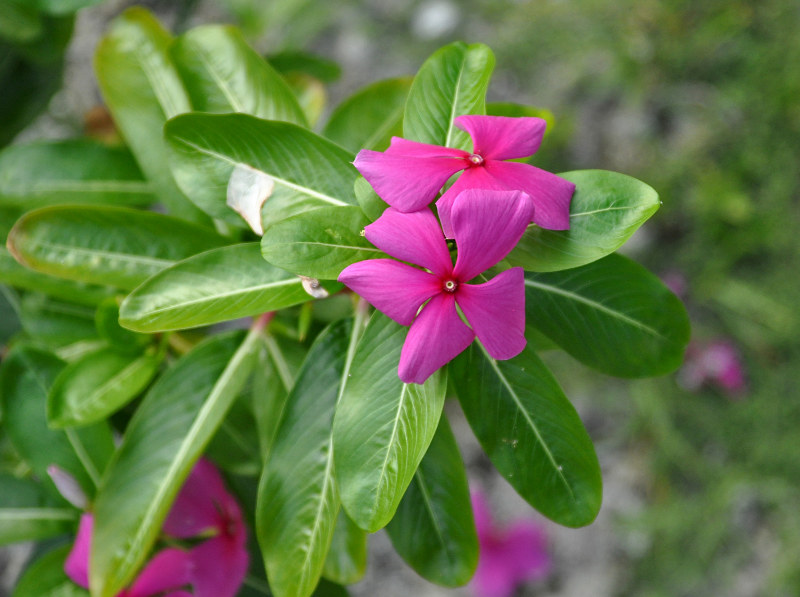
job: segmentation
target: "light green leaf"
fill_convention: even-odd
[[[370,258],[385,257],[384,253],[371,244],[363,235],[364,227],[371,223],[359,207],[353,206],[319,208],[290,217],[275,224],[266,230],[261,242],[262,257],[274,265],[297,274],[320,279],[336,279],[341,271],[350,264]]]
[[[244,173],[254,169],[275,183],[262,209],[264,228],[283,218],[317,207],[354,204],[353,185],[358,173],[352,165],[353,155],[331,142],[305,129],[289,123],[263,120],[244,114],[213,115],[209,114],[187,114],[167,122],[164,133],[171,149],[171,163],[176,180],[186,194],[207,213],[232,224],[242,226],[244,221],[226,205],[231,179],[237,180]]]
[[[122,442],[104,478],[95,503],[95,524],[90,566],[90,585],[96,597],[111,597],[128,584],[146,558],[175,497],[190,471],[224,418],[230,406],[245,384],[254,365],[260,330],[255,328],[244,340],[239,332],[215,336],[198,345],[179,360],[152,387],[129,423]]]
[[[404,108],[412,80],[408,77],[380,80],[360,90],[337,106],[331,115],[323,131],[324,136],[354,152],[364,149],[383,151],[388,147],[392,136],[402,136],[402,128]]]
[[[324,564],[322,575],[329,580],[343,585],[352,584],[359,581],[363,577],[366,570],[367,558],[367,534],[356,525],[347,515],[344,510],[340,509],[336,522],[330,549]]]
[[[394,517],[386,529],[397,552],[421,576],[433,582],[446,586],[459,586],[467,583],[474,573],[477,565],[479,546],[471,506],[466,473],[455,439],[446,418],[442,417],[435,435]]]
[[[558,174],[577,185],[570,206],[570,229],[563,231],[542,229],[534,225],[530,226],[516,247],[505,260],[513,266],[522,266],[527,270],[543,272],[561,270],[580,266],[601,258],[615,251],[658,209],[660,202],[656,193],[651,187],[631,177],[614,172],[599,170],[584,170]]]
[[[257,531],[271,590],[278,597],[309,597],[318,583],[332,538],[340,504],[334,476],[331,424],[350,354],[348,346],[354,344],[352,336],[359,329],[348,320],[340,320],[324,330],[313,344],[291,391],[261,480],[256,515]]]
[[[598,461],[591,441],[578,415],[547,368],[529,347],[511,360],[494,361],[479,343],[475,342],[449,365],[450,374],[467,420],[485,452],[500,473],[526,501],[544,515],[565,526],[576,527],[587,525],[593,521],[599,510],[602,497],[602,480]]]
[[[71,549],[71,545],[65,545],[47,553],[35,561],[23,574],[13,592],[11,597],[89,597],[89,592],[81,588],[68,577],[64,571],[65,561]]]
[[[61,15],[71,14],[82,8],[98,4],[104,0],[37,0],[39,9],[50,14]]]
[[[112,285],[124,289],[134,288],[150,276],[180,260],[200,252],[225,245],[227,241],[211,230],[173,217],[156,213],[121,208],[93,206],[76,207],[68,206],[54,206],[31,211],[19,220],[9,234],[8,246],[15,258],[24,265],[39,272],[83,282]]]
[[[302,303],[313,299],[304,288],[302,279],[263,261],[258,243],[248,243],[229,246],[209,251],[182,261],[155,275],[133,291],[123,302],[120,311],[120,321],[125,327],[142,332],[163,331],[195,327],[263,313]],[[324,287],[333,292],[341,286],[331,282]]]
[[[386,525],[394,514],[435,432],[443,408],[447,379],[443,372],[436,373],[422,385],[403,383],[398,376],[397,369],[400,353],[408,329],[375,311],[357,347],[334,422],[333,436],[336,458],[336,473],[343,506],[353,521],[367,531],[374,532]]]
[[[167,51],[173,38],[148,11],[138,6],[127,10],[113,22],[107,34],[99,42],[95,57],[95,70],[101,91],[116,124],[158,196],[174,215],[198,222],[208,222],[207,218],[187,200],[176,186],[169,169],[162,129],[167,119],[191,110],[190,100]]]
[[[86,425],[104,419],[122,407],[144,390],[155,375],[163,359],[163,354],[157,354],[154,347],[149,353],[138,357],[125,354],[104,347],[87,354],[65,367],[55,380],[48,396],[47,407],[48,424],[52,427],[60,428]]]
[[[72,507],[56,506],[47,497],[38,483],[25,479],[20,479],[4,473],[0,473],[0,531],[0,545],[23,541],[39,540],[58,535],[69,530],[77,517],[77,513]]]
[[[151,185],[145,180],[131,154],[126,149],[110,147],[90,140],[66,140],[68,141],[40,142],[11,146],[0,152],[0,204],[18,206],[27,210],[48,205],[67,204],[146,205],[157,201]]]
[[[455,42],[436,51],[422,66],[413,81],[406,104],[403,125],[404,137],[416,141],[468,150],[472,150],[472,143],[467,133],[456,128],[453,122],[455,117],[466,114],[484,114],[486,93],[495,61],[494,56],[490,49],[482,44],[467,45],[461,42]]]
[[[182,78],[195,109],[204,112],[241,112],[265,119],[285,121],[308,127],[306,119],[293,93],[281,76],[255,51],[247,43],[239,30],[230,26],[206,25],[192,29],[176,39],[170,49],[171,55]]]
[[[591,264],[561,272],[526,274],[526,319],[576,359],[607,374],[624,377],[640,377],[660,375],[673,371],[681,364],[690,334],[689,320],[683,304],[658,278],[636,263],[622,256],[613,254]]]
[[[370,184],[364,177],[360,177],[355,181],[354,190],[357,201],[362,210],[372,222],[377,220],[389,205],[379,197]]]

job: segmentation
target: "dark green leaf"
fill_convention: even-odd
[[[77,517],[77,513],[73,508],[53,505],[52,500],[48,499],[40,485],[29,480],[17,478],[7,474],[0,473],[0,533],[0,545],[17,542],[38,540],[54,536],[68,531]]]
[[[345,585],[357,582],[362,578],[366,570],[367,556],[367,537],[365,532],[356,525],[347,515],[344,510],[340,509],[336,522],[330,549],[325,560],[322,574],[328,580]]]
[[[592,443],[576,412],[547,368],[529,347],[512,360],[498,361],[492,360],[479,343],[475,342],[450,364],[450,373],[466,418],[484,450],[502,476],[537,510],[554,521],[569,527],[583,526],[592,522],[598,513],[602,497],[602,483],[599,465]]]
[[[526,273],[526,319],[578,360],[607,374],[624,377],[639,377],[659,375],[673,371],[681,364],[690,333],[688,317],[683,305],[658,278],[639,265],[622,256],[614,254],[582,267],[560,272],[540,274]]]
[[[156,198],[150,185],[143,177],[135,161],[128,151],[120,148],[114,148],[88,140],[68,140],[51,142],[37,142],[25,145],[16,145],[6,148],[0,155],[0,204],[22,207],[27,210],[48,205],[68,204],[146,205],[155,202]]]
[[[71,548],[68,544],[49,552],[41,557],[28,568],[20,579],[11,597],[89,597],[89,592],[83,589],[69,579],[64,571],[64,564]]]
[[[435,435],[394,517],[386,528],[395,549],[412,568],[423,577],[433,582],[447,586],[459,586],[467,583],[474,573],[478,559],[478,540],[473,519],[466,473],[455,439],[446,418],[442,417]]]
[[[379,197],[370,184],[365,178],[360,177],[355,181],[354,190],[357,201],[362,210],[372,222],[377,220],[389,205]]]
[[[281,76],[258,54],[247,43],[239,30],[229,26],[208,25],[195,28],[177,38],[170,49],[172,57],[188,91],[193,106],[196,110],[206,112],[240,112],[266,119],[292,122],[301,126],[308,126],[305,117],[293,93]]]
[[[600,170],[585,170],[563,173],[558,175],[577,184],[570,208],[570,229],[565,231],[547,230],[531,224],[518,244],[505,260],[513,266],[520,266],[533,271],[555,271],[580,266],[601,258],[615,251],[657,210],[660,204],[657,194],[651,187],[631,177],[618,173]]]
[[[461,114],[485,114],[485,97],[495,60],[492,51],[483,44],[467,45],[461,42],[455,42],[436,51],[421,67],[412,84],[406,104],[403,125],[404,138],[426,143],[472,150],[472,143],[467,133],[456,128],[452,120]]]
[[[150,276],[180,260],[200,252],[225,245],[227,241],[211,230],[173,217],[156,213],[120,208],[92,206],[77,207],[55,206],[35,210],[24,215],[9,233],[8,247],[19,262],[37,271],[77,281],[111,285],[124,289],[134,288]]]
[[[317,55],[301,51],[288,50],[267,56],[269,63],[279,72],[283,74],[298,73],[309,75],[324,83],[330,83],[340,78],[341,74],[341,69],[337,63]]]
[[[379,312],[375,312],[357,346],[334,422],[333,436],[336,458],[336,473],[343,505],[354,522],[367,531],[374,532],[386,525],[394,514],[434,434],[442,411],[447,383],[444,372],[435,373],[424,385],[404,384],[398,377],[397,369],[400,352],[408,330]]]
[[[110,297],[99,305],[95,314],[95,322],[99,336],[107,342],[114,350],[126,354],[139,356],[153,339],[151,335],[136,333],[119,325],[119,297]]]
[[[20,317],[24,331],[39,344],[54,348],[60,348],[78,342],[89,340],[99,340],[93,320],[93,311],[87,307],[49,299],[43,295],[30,293],[24,295],[21,301]]]
[[[388,147],[392,136],[402,136],[403,111],[411,83],[411,78],[388,79],[374,83],[362,89],[341,103],[333,112],[323,131],[323,135],[344,147],[354,152],[364,149],[383,151]]]
[[[235,225],[243,225],[243,221],[226,203],[229,193],[245,193],[249,188],[239,188],[249,176],[256,176],[272,185],[262,210],[262,219],[265,228],[273,223],[290,215],[318,207],[334,205],[354,205],[353,186],[357,173],[352,164],[353,156],[335,144],[305,129],[289,123],[263,120],[244,114],[215,115],[209,114],[187,114],[171,120],[165,127],[166,138],[171,148],[172,166],[176,180],[186,194],[207,213]]]

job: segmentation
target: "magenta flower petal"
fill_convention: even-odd
[[[77,535],[70,552],[65,561],[64,570],[67,576],[74,582],[85,589],[89,589],[88,570],[88,566],[90,554],[91,538],[93,527],[93,515],[89,513],[82,513],[80,520]]]
[[[410,213],[404,213],[390,207],[373,223],[365,227],[366,238],[374,245],[386,253],[400,260],[423,266],[439,276],[452,272],[453,265],[441,227],[429,208]]]
[[[517,579],[528,581],[537,580],[543,578],[549,574],[552,564],[550,556],[547,550],[547,538],[543,528],[531,521],[525,520],[520,520],[513,523],[503,534],[503,552],[508,567],[513,570]]]
[[[427,299],[442,290],[441,282],[436,276],[392,259],[376,259],[358,262],[347,267],[339,274],[338,281],[343,283],[383,313],[402,325],[409,325],[413,322],[419,308]]]
[[[249,560],[243,531],[240,535],[222,535],[209,539],[191,550],[190,554],[191,562],[190,576],[195,597],[235,597],[245,577],[248,568]]]
[[[575,189],[574,184],[556,175],[528,164],[513,162],[491,161],[486,164],[485,169],[487,173],[508,188],[522,191],[529,195],[533,201],[535,209],[533,221],[542,228],[557,230],[564,230],[569,229],[569,215],[571,199]]]
[[[165,534],[177,538],[186,538],[198,536],[209,530],[216,530],[226,525],[225,520],[233,515],[240,517],[239,505],[227,491],[221,476],[212,463],[203,458],[196,463],[180,491],[162,528]]]
[[[418,142],[399,137],[392,137],[389,148],[385,151],[391,155],[404,155],[409,157],[422,158],[457,158],[463,160],[469,157],[470,153],[460,149]],[[468,163],[461,161],[462,167],[466,167]]]
[[[474,338],[474,332],[462,322],[456,310],[453,293],[441,292],[432,298],[423,308],[410,328],[401,352],[398,373],[403,382],[421,384],[437,370],[467,348]]]
[[[501,360],[511,358],[519,354],[526,346],[525,331],[525,303],[524,272],[522,268],[517,267],[502,272],[486,283],[474,285],[470,284],[459,285],[456,300],[478,338],[492,358]]]
[[[539,148],[546,128],[546,121],[540,118],[532,117],[520,117],[516,118],[499,116],[464,115],[457,117],[454,121],[455,125],[469,133],[473,141],[474,152],[486,159],[502,160],[526,157],[533,155]]]
[[[189,552],[175,548],[169,548],[161,551],[152,558],[133,583],[120,597],[151,597],[160,595],[166,591],[181,589],[190,583],[189,566],[190,562]]]
[[[468,281],[503,259],[519,241],[533,215],[533,204],[527,194],[517,191],[494,191],[469,189],[462,192],[454,202],[451,214],[451,221],[458,250],[458,255],[453,274],[462,282]]]
[[[443,185],[452,175],[465,167],[463,160],[455,159],[451,157],[419,157],[366,150],[361,150],[353,163],[359,171],[372,186],[376,193],[391,206],[403,212],[417,211],[427,206],[435,197]]]

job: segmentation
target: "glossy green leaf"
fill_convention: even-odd
[[[114,595],[132,579],[157,538],[161,526],[178,491],[223,419],[231,404],[245,384],[254,363],[260,330],[254,330],[243,340],[239,332],[215,336],[198,345],[174,364],[151,388],[128,425],[123,440],[106,475],[94,504],[95,522],[90,568],[90,583],[94,596],[107,597]]]
[[[171,55],[188,92],[195,110],[206,112],[241,112],[265,119],[287,121],[303,126],[308,126],[305,117],[293,93],[284,80],[258,53],[249,46],[239,30],[230,26],[206,25],[192,29],[176,39],[170,49]]]
[[[362,210],[372,222],[377,220],[389,205],[379,197],[370,184],[365,178],[360,177],[355,181],[354,190],[357,201]]]
[[[146,205],[157,201],[151,186],[144,178],[129,151],[121,148],[113,148],[90,140],[69,140],[65,141],[36,142],[24,145],[13,145],[0,152],[0,204],[18,206],[27,210],[47,205],[66,204]]]
[[[393,545],[402,558],[421,576],[433,582],[447,586],[459,586],[467,583],[474,573],[478,560],[479,546],[472,511],[466,473],[455,438],[445,417],[442,417],[435,435],[394,517],[386,528]]]
[[[311,348],[290,394],[261,480],[256,514],[257,532],[271,589],[275,597],[309,597],[319,580],[331,541],[340,504],[334,476],[331,425],[346,366],[354,328],[349,320],[341,320],[324,330],[318,337]]]
[[[95,57],[95,70],[101,91],[116,124],[156,193],[174,215],[200,222],[208,222],[205,217],[177,188],[170,172],[162,130],[167,119],[191,110],[190,100],[168,52],[172,37],[148,11],[138,6],[127,10],[113,22],[108,32],[99,42]]]
[[[37,348],[18,345],[6,355],[0,368],[0,396],[3,408],[4,427],[17,451],[30,467],[36,476],[52,488],[47,471],[48,466],[56,465],[74,477],[87,495],[91,497],[114,449],[110,428],[104,423],[80,429],[55,430],[48,428],[46,416],[46,403],[48,391],[65,363],[52,354]]]
[[[182,261],[152,277],[136,289],[123,301],[120,311],[120,321],[125,327],[144,332],[162,331],[195,327],[268,312],[304,302],[313,299],[303,287],[303,281],[295,275],[273,266],[262,259],[258,243],[234,245],[206,252]],[[325,286],[331,291],[337,290],[340,285],[333,283]]]
[[[649,186],[631,177],[614,172],[599,170],[583,170],[558,174],[577,185],[570,205],[570,229],[565,231],[547,230],[531,224],[515,248],[505,260],[513,266],[521,266],[530,271],[556,271],[580,266],[601,258],[615,251],[657,210],[660,204],[657,193]]]
[[[332,541],[324,565],[322,574],[327,579],[337,583],[345,585],[357,582],[363,577],[366,570],[367,558],[367,534],[361,529],[349,518],[344,510],[340,508],[335,526]]]
[[[89,597],[89,592],[83,589],[69,579],[64,571],[64,564],[72,545],[64,545],[54,550],[49,552],[38,559],[25,571],[14,589],[11,597]]]
[[[406,104],[403,125],[404,137],[415,141],[472,150],[472,143],[467,133],[455,127],[453,121],[456,116],[467,114],[484,114],[486,93],[495,61],[493,53],[487,46],[480,44],[467,45],[461,42],[455,42],[436,51],[422,66],[413,81]]]
[[[333,436],[336,456],[336,473],[343,506],[353,521],[367,531],[374,532],[386,525],[392,517],[434,435],[443,407],[447,383],[444,372],[436,373],[422,385],[402,383],[397,373],[400,352],[408,330],[379,312],[375,312],[357,346],[334,422]]]
[[[358,173],[352,165],[353,155],[331,142],[305,129],[289,123],[263,120],[244,114],[215,115],[211,114],[187,114],[167,122],[164,133],[171,148],[172,167],[176,180],[186,194],[207,213],[235,225],[243,225],[243,220],[226,205],[230,180],[239,181],[254,169],[274,184],[262,209],[264,228],[279,220],[296,213],[323,206],[355,204],[352,187]]]
[[[19,262],[36,271],[82,282],[112,285],[124,289],[134,288],[150,276],[180,260],[200,252],[225,245],[227,241],[209,229],[167,215],[123,208],[92,206],[77,207],[67,206],[55,206],[35,210],[24,215],[9,233],[8,247]]]
[[[30,541],[43,539],[67,532],[72,526],[78,516],[74,508],[62,506],[55,506],[43,491],[40,485],[30,480],[17,478],[4,473],[0,473],[0,534],[0,545],[23,541]]]
[[[382,151],[388,147],[392,136],[402,136],[403,113],[411,82],[411,78],[403,77],[379,81],[360,90],[337,106],[331,115],[323,131],[323,135],[353,152],[363,149]]]
[[[156,354],[155,347],[146,354],[137,357],[120,353],[104,347],[87,354],[65,367],[55,380],[48,396],[47,409],[48,425],[58,428],[87,425],[104,419],[125,405],[144,390],[156,374],[163,358],[163,354]]]
[[[526,319],[576,359],[605,373],[622,377],[640,377],[660,375],[673,371],[681,364],[690,334],[689,320],[683,304],[658,278],[636,263],[622,256],[614,254],[582,267],[560,272],[526,275]]]
[[[494,361],[479,343],[475,342],[450,364],[450,373],[463,410],[472,429],[484,450],[496,468],[524,499],[540,512],[560,524],[571,527],[583,526],[592,522],[598,513],[602,497],[602,480],[598,461],[591,441],[578,415],[547,368],[529,347],[512,360]]]
[[[341,271],[350,264],[370,258],[385,257],[384,253],[369,242],[363,234],[364,227],[371,223],[359,207],[352,206],[313,209],[280,221],[266,230],[261,242],[262,257],[274,265],[294,273],[320,279],[336,279]]]
[[[148,334],[136,333],[119,325],[120,297],[114,296],[105,300],[99,305],[95,314],[95,322],[98,334],[103,339],[117,352],[137,356],[142,353],[147,346],[152,343],[153,337]]]

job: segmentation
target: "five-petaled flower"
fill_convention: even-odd
[[[240,509],[234,498],[228,493],[218,472],[208,460],[201,459],[195,466],[178,495],[162,528],[163,534],[174,539],[204,539],[189,549],[169,547],[158,552],[147,564],[131,585],[116,597],[232,597],[238,592],[247,570],[249,557],[246,548],[246,532]],[[81,518],[77,536],[64,567],[66,573],[78,585],[88,589],[88,571],[93,523],[93,514],[85,513]]]
[[[422,143],[394,137],[389,148],[384,152],[365,150],[359,152],[354,163],[362,175],[370,182],[377,194],[391,206],[403,212],[414,212],[427,206],[452,175],[464,171],[436,203],[440,220],[447,238],[453,238],[452,213],[454,199],[467,189],[515,190],[525,192],[532,200],[535,208],[531,221],[544,228],[560,230],[569,229],[569,208],[575,185],[567,180],[528,164],[505,160],[532,156],[540,146],[546,125],[543,119],[532,117],[515,118],[496,116],[465,115],[455,118],[454,124],[469,133],[473,141],[472,153],[463,150]]]
[[[422,383],[433,373],[468,347],[476,335],[490,356],[496,359],[508,359],[520,353],[526,344],[524,333],[524,280],[522,268],[513,268],[502,272],[486,283],[467,284],[504,258],[518,242],[533,214],[533,203],[527,194],[517,191],[484,191],[466,190],[454,201],[451,218],[458,254],[454,267],[441,227],[429,208],[407,214],[390,207],[376,221],[365,228],[366,238],[378,248],[397,259],[425,267],[428,271],[390,259],[367,260],[350,265],[341,272],[339,280],[398,323],[411,326],[401,352],[398,374],[405,383]],[[460,308],[471,328],[461,320],[455,304]]]
[[[478,566],[470,586],[479,597],[510,597],[519,585],[528,581],[540,580],[549,574],[552,566],[551,559],[547,549],[547,540],[544,528],[530,520],[517,520],[506,528],[501,528],[494,523],[487,501],[483,494],[473,490],[471,497],[480,549]]]

